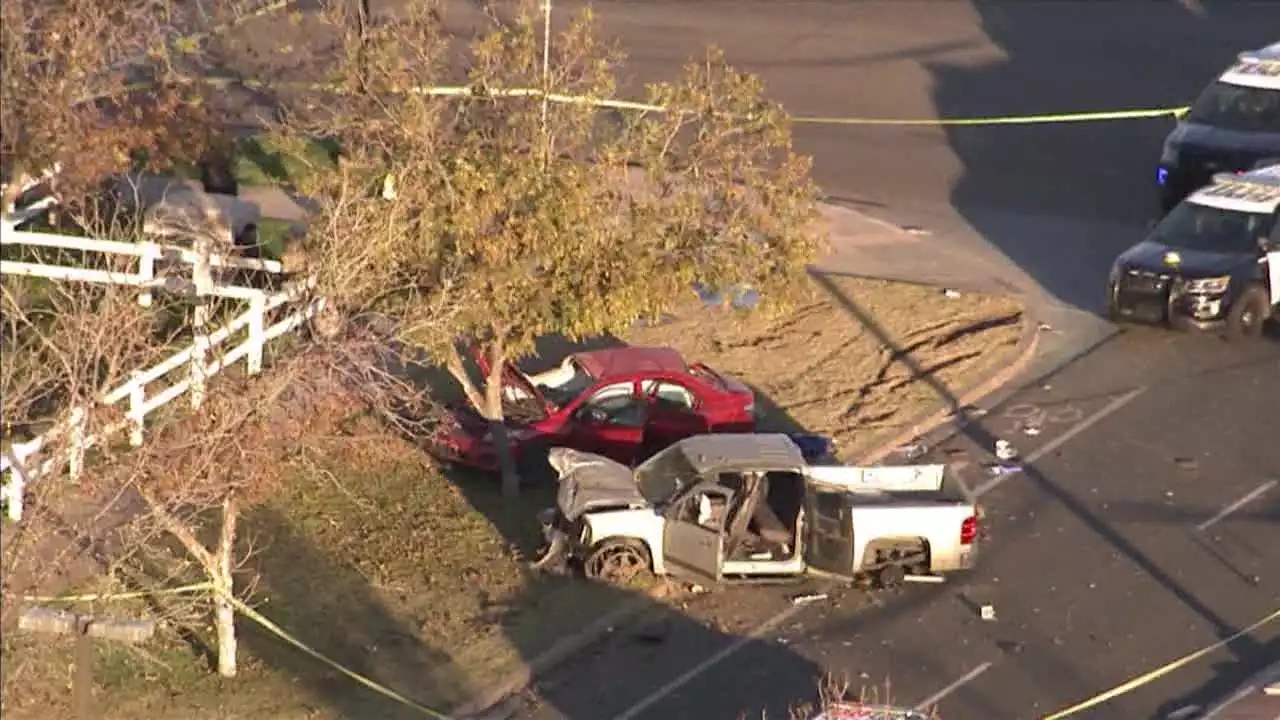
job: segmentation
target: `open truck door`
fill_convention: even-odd
[[[704,483],[696,486],[676,501],[667,511],[664,530],[663,555],[668,574],[690,581],[707,584],[718,583],[722,578],[725,553],[725,537],[726,523],[732,504],[733,494],[730,490],[711,483]]]
[[[804,510],[803,538],[806,569],[817,574],[833,575],[849,579],[854,579],[853,556],[854,547],[853,540],[852,511],[843,489],[828,487],[807,480]]]

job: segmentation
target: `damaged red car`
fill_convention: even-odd
[[[687,436],[716,432],[753,432],[757,421],[753,390],[740,381],[700,363],[689,363],[672,348],[631,346],[574,353],[553,369],[530,376],[509,362],[504,372],[502,392],[505,418],[514,458],[523,475],[537,474],[545,464],[549,446],[562,446],[604,455],[629,466]],[[499,464],[487,421],[470,407],[454,407],[445,415],[428,448],[439,459],[453,464],[496,472]],[[483,358],[477,358],[487,374]]]

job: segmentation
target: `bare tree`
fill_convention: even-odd
[[[472,96],[438,97],[414,89],[446,84],[460,72],[457,49],[449,45],[435,4],[414,0],[397,17],[366,27],[362,38],[350,33],[333,67],[332,82],[346,91],[327,100],[313,95],[290,111],[291,122],[274,130],[284,145],[323,135],[340,141],[343,156],[337,171],[311,174],[303,191],[320,204],[307,250],[322,293],[348,312],[376,311],[397,318],[401,338],[430,352],[453,372],[474,409],[489,421],[508,493],[519,487],[504,423],[502,377],[506,363],[532,349],[535,338],[555,332],[574,339],[626,330],[639,317],[655,317],[689,294],[691,283],[754,285],[768,300],[783,300],[802,283],[803,267],[816,248],[814,193],[807,159],[793,153],[786,114],[764,98],[760,80],[728,67],[716,51],[689,65],[681,78],[649,87],[647,101],[667,111],[603,114],[589,103],[550,103],[546,109],[536,90],[515,98],[507,89],[543,87],[541,34],[528,3],[511,23],[495,24],[461,53]],[[574,21],[552,41],[548,84],[558,93],[589,98],[611,96],[621,56],[602,41],[587,14]],[[479,385],[465,371],[458,344],[480,349],[485,378]]]

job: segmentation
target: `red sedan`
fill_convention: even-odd
[[[753,432],[755,427],[755,395],[743,382],[698,363],[688,364],[675,349],[656,347],[623,347],[570,354],[557,368],[530,376],[508,363],[503,388],[505,416],[514,456],[525,471],[537,469],[546,461],[546,449],[554,444],[597,453],[630,465],[682,438],[710,432]],[[455,408],[447,414],[431,443],[431,452],[443,461],[497,472],[498,464],[487,421],[470,408]]]

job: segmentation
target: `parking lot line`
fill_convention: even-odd
[[[806,607],[805,605],[794,605],[785,609],[755,628],[748,634],[740,637],[729,645],[707,658],[697,665],[651,693],[614,718],[614,720],[632,720],[656,703],[685,685],[733,654],[798,613]]]
[[[990,661],[978,666],[917,704],[914,709],[920,711],[927,711],[943,699],[973,680],[986,671],[993,665]]]
[[[1218,514],[1195,527],[1197,531],[1202,532],[1230,515],[1275,487],[1280,481],[1273,480],[1263,484],[1249,493],[1223,508]]]
[[[1052,440],[1041,446],[1024,458],[1024,462],[1029,464],[1054,451],[1108,416],[1134,400],[1148,388],[1138,387],[1113,400],[1097,412],[1085,418]],[[973,490],[973,497],[978,498],[988,493],[1010,477],[1020,473],[1010,473],[996,476]]]

